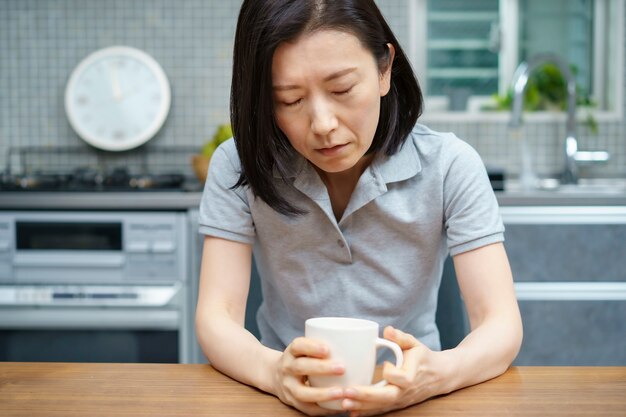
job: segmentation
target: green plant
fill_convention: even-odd
[[[204,156],[210,157],[215,150],[220,144],[234,136],[233,135],[232,128],[230,124],[222,124],[217,127],[215,132],[212,138],[203,145],[201,152]]]
[[[525,111],[540,111],[555,110],[564,111],[567,106],[567,88],[566,81],[558,67],[554,64],[550,63],[546,63],[538,67],[529,77],[524,96],[524,102],[523,107]],[[484,110],[489,110],[502,111],[511,109],[513,101],[513,90],[509,89],[505,95],[493,94],[493,104],[483,107]],[[587,92],[577,84],[577,91],[576,104],[580,106],[590,107],[594,107],[595,103],[591,99]],[[588,112],[585,122],[592,132],[596,135],[598,127],[596,120],[590,112]],[[571,71],[575,76],[578,71],[575,66],[571,66]]]

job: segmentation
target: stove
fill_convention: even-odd
[[[91,168],[77,168],[68,173],[44,172],[36,172],[28,174],[7,174],[0,176],[0,191],[54,191],[75,192],[116,191],[179,191],[185,189],[186,176],[181,173],[145,174],[131,174],[127,168],[117,168],[109,172],[105,172]]]
[[[198,151],[195,147],[143,148],[127,152],[103,152],[87,147],[46,147],[10,148],[5,166],[0,168],[0,361],[163,362],[189,362],[197,349],[193,328],[193,309],[189,308],[193,279],[189,267],[189,246],[197,241],[197,234],[191,234],[196,227],[189,219],[188,208],[197,206],[197,194],[190,192],[200,182],[194,177],[190,164],[191,156]]]
[[[70,147],[25,147],[11,150],[4,172],[0,172],[0,191],[23,192],[107,192],[162,191],[198,191],[202,187],[189,169],[189,160],[196,148],[158,148],[136,155],[133,161],[116,162],[115,156],[101,154],[89,149]],[[71,161],[81,161],[78,165],[71,167]]]

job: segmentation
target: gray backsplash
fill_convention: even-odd
[[[29,146],[76,146],[96,155],[100,161],[113,165],[140,164],[142,157],[149,155],[155,165],[172,163],[173,156],[149,152],[154,149],[171,146],[200,147],[212,134],[217,125],[227,121],[233,37],[240,1],[208,0],[0,0],[0,172],[3,168],[10,148]],[[168,75],[172,88],[172,105],[168,120],[155,138],[138,150],[120,153],[95,152],[80,140],[68,124],[63,106],[64,88],[70,73],[79,61],[94,50],[117,44],[133,46],[145,50],[160,62]],[[511,174],[518,170],[519,161],[517,144],[509,137],[506,122],[466,122],[429,122],[435,130],[452,131],[476,147],[488,166],[504,168]],[[590,173],[616,175],[626,174],[626,119],[600,123],[598,134],[591,134],[583,124],[578,126],[580,148],[606,150],[611,153],[611,162]],[[524,128],[531,140],[536,171],[546,174],[558,171],[562,163],[561,138],[564,133],[563,123],[546,122],[527,124]],[[401,42],[408,48],[407,0],[379,0],[379,4]],[[59,155],[45,155],[30,164],[46,166]],[[175,163],[187,167],[188,155],[182,155]]]

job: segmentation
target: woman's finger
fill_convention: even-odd
[[[302,337],[298,337],[293,340],[291,344],[287,347],[287,351],[294,357],[299,357],[306,356],[318,358],[324,358],[328,357],[329,352],[329,348],[323,342],[308,338]]]
[[[344,395],[343,389],[339,387],[318,388],[305,385],[304,384],[294,383],[289,386],[291,393],[296,400],[303,403],[316,403],[335,400],[342,399]]]
[[[323,408],[318,405],[314,403],[310,403],[298,402],[297,401],[292,405],[296,408],[307,415],[312,416],[323,416],[336,415],[338,412],[335,410],[330,410]]]
[[[400,387],[389,384],[382,387],[368,386],[362,386],[344,389],[345,398],[342,404],[348,410],[366,410],[383,408],[395,402],[398,398],[401,392]]]
[[[391,326],[387,326],[384,330],[384,337],[398,344],[402,350],[407,350],[422,344],[413,336],[400,330],[396,329]]]
[[[408,388],[413,385],[416,377],[417,364],[415,359],[415,355],[410,354],[411,351],[405,351],[405,361],[401,369],[388,362],[386,362],[384,366],[382,376],[389,383],[404,388]]]
[[[291,377],[284,380],[284,385],[289,396],[289,403],[296,408],[308,415],[321,415],[321,416],[338,414],[337,412],[323,408],[317,404],[318,402],[340,400],[343,396],[343,391],[340,387],[320,388],[314,388],[304,384],[297,378]]]
[[[284,367],[285,371],[290,374],[303,376],[316,375],[342,375],[345,371],[345,367],[342,363],[332,360],[311,358],[309,357],[299,357],[287,362]]]

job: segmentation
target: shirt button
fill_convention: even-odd
[[[343,241],[340,239],[339,240],[338,238],[337,243],[342,249],[345,246]]]

